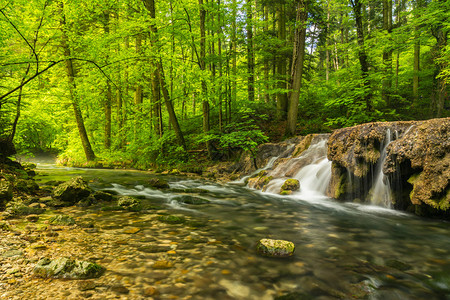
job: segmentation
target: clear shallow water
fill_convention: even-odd
[[[195,299],[270,299],[289,294],[299,299],[450,299],[450,223],[434,220],[421,219],[414,216],[378,207],[336,202],[325,197],[282,196],[259,192],[235,184],[221,185],[212,182],[175,177],[165,177],[171,189],[160,191],[145,186],[150,174],[136,171],[55,168],[50,165],[39,165],[40,183],[52,180],[66,180],[78,175],[84,176],[94,189],[114,190],[121,194],[138,196],[143,202],[156,207],[140,213],[118,212],[103,212],[95,208],[66,208],[65,212],[76,216],[81,220],[92,220],[98,230],[95,237],[114,244],[118,253],[128,253],[124,262],[123,256],[112,259],[107,267],[111,271],[103,276],[110,276],[114,273],[124,273],[131,287],[145,283],[157,287],[162,299],[191,296]],[[253,249],[260,238],[287,239],[296,244],[295,257],[285,260],[259,257]],[[189,222],[185,224],[166,225],[156,221],[158,215],[165,214],[184,216]],[[179,196],[187,194],[211,201],[207,204],[195,205],[182,204]],[[174,266],[165,270],[154,270],[149,262],[163,260],[173,262]],[[177,253],[144,251],[148,245],[166,245]],[[123,239],[122,232],[131,225],[141,230],[132,236],[126,235],[126,243],[116,243],[115,239]],[[192,190],[188,194],[180,191],[187,188]]]

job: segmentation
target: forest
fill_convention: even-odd
[[[7,143],[13,142],[18,153],[26,155],[47,152],[58,154],[59,162],[68,165],[147,168],[172,165],[182,162],[197,165],[199,155],[211,160],[230,158],[239,150],[252,151],[260,143],[311,133],[329,132],[337,128],[375,121],[418,120],[450,116],[449,86],[450,80],[450,47],[447,40],[450,27],[450,2],[443,0],[271,0],[170,0],[166,1],[144,0],[0,0],[0,139]]]

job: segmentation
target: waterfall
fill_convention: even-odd
[[[384,142],[380,145],[380,157],[376,165],[373,185],[369,195],[371,205],[372,204],[389,208],[391,207],[392,201],[391,189],[390,186],[389,179],[383,172],[383,166],[386,160],[387,148],[391,141],[391,130],[387,128],[386,135]],[[397,132],[394,134],[397,135]]]
[[[299,180],[300,184],[300,191],[295,194],[302,197],[318,196],[323,197],[329,184],[331,177],[331,162],[327,158],[327,140],[328,136],[318,136],[313,139],[309,148],[302,153],[299,157],[291,157],[286,161],[277,165],[277,166],[266,175],[275,178],[269,182],[265,188],[265,192],[274,193],[278,194],[282,185],[287,179],[292,178]]]

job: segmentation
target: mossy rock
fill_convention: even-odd
[[[83,199],[87,197],[92,193],[92,189],[88,185],[86,181],[80,176],[78,176],[70,180],[59,185],[53,190],[52,197],[57,200],[67,203],[68,206],[73,205]]]
[[[263,256],[272,257],[281,257],[279,258],[289,257],[293,256],[295,250],[295,246],[292,242],[284,240],[262,239],[258,241],[256,248],[257,253]]]
[[[104,272],[105,268],[97,264],[85,261],[81,261],[75,260],[68,258],[59,258],[52,260],[48,258],[44,258],[39,260],[33,270],[33,274],[38,277],[45,278],[53,278],[76,279],[84,279],[97,278],[101,276]]]
[[[130,211],[138,211],[142,210],[142,206],[140,200],[137,199],[133,197],[127,196],[123,196],[118,199],[118,206]]]
[[[102,191],[97,191],[92,195],[96,200],[101,201],[110,202],[114,199],[112,194],[108,192]]]
[[[158,189],[164,189],[169,188],[169,185],[167,181],[159,178],[154,177],[156,178],[150,178],[147,183],[148,183],[149,186]]]
[[[25,193],[34,193],[37,189],[38,191],[39,187],[35,181],[31,179],[19,179],[14,182],[14,187],[16,190],[17,191]]]
[[[298,191],[300,188],[300,184],[299,180],[290,178],[292,179],[287,179],[281,187],[280,193],[284,191]]]
[[[31,207],[24,204],[20,202],[13,202],[9,203],[5,211],[5,215],[3,215],[7,218],[15,218],[20,216],[24,216],[34,214],[41,214],[46,211],[45,210],[45,209],[38,207]]]
[[[165,223],[172,224],[181,224],[186,222],[186,220],[185,218],[181,216],[169,215],[163,215],[157,217],[158,221]]]
[[[56,216],[52,216],[49,220],[49,224],[56,225],[68,226],[73,225],[75,224],[75,220],[71,217],[66,215],[54,215]]]

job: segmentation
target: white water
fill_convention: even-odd
[[[392,203],[391,189],[390,186],[389,179],[383,172],[383,166],[386,160],[387,148],[391,141],[391,133],[390,129],[387,129],[384,143],[382,143],[380,151],[380,157],[376,166],[374,182],[373,187],[370,192],[370,203],[374,205],[390,208]]]
[[[327,139],[322,139],[318,141],[313,141],[312,145],[297,158],[292,158],[285,162],[280,164],[273,170],[268,173],[268,176],[272,176],[276,179],[271,180],[267,186],[265,192],[269,193],[278,194],[283,183],[289,178],[294,178],[300,181],[300,190],[292,195],[303,199],[320,198],[324,197],[331,178],[331,162],[326,158],[327,146]]]

